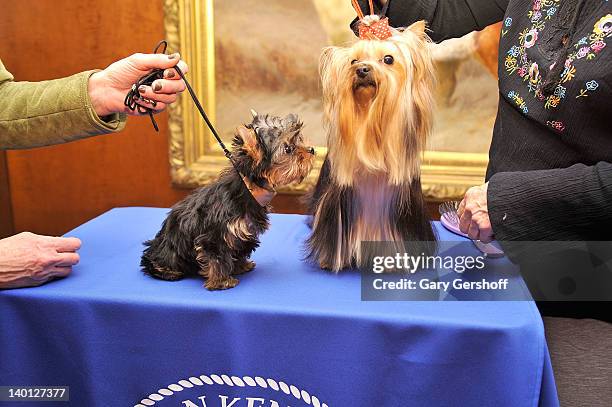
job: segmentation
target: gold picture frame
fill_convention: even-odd
[[[183,59],[190,62],[190,83],[202,102],[203,106],[212,122],[215,123],[215,62],[214,19],[213,0],[164,0],[165,25],[166,37],[171,51],[180,50]],[[204,185],[213,181],[228,163],[212,134],[201,119],[188,96],[181,96],[178,102],[169,107],[169,155],[172,181],[176,186],[189,187]],[[425,196],[431,200],[457,199],[462,196],[469,187],[483,183],[488,161],[488,154],[433,151],[425,151],[422,163],[422,183]],[[300,184],[287,187],[280,191],[287,193],[302,193],[311,189],[315,184],[326,153],[326,146],[316,146],[316,160],[313,172]]]

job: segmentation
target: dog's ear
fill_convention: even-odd
[[[293,113],[289,113],[291,114],[286,115],[284,119],[287,123],[297,123],[299,120],[297,115]]]
[[[334,99],[336,91],[340,84],[343,73],[344,67],[349,64],[347,49],[333,46],[330,46],[323,49],[319,62],[319,70],[322,86],[323,98],[330,101]]]
[[[323,47],[320,58],[320,62],[323,66],[327,61],[327,60],[331,59],[333,56],[340,48],[335,46],[329,46],[324,48]]]
[[[339,66],[339,59],[346,54],[346,50],[344,50],[340,47],[334,46],[328,46],[323,49],[319,59],[319,70],[320,76],[324,76],[332,71],[338,70]]]
[[[291,113],[286,116],[283,120],[283,125],[286,131],[293,133],[292,135],[292,139],[299,134],[300,130],[302,129],[303,125],[299,118],[296,114]]]
[[[236,144],[240,145],[240,141],[242,142],[240,147],[253,159],[255,163],[259,163],[263,157],[263,153],[259,145],[256,134],[254,129],[243,126],[239,126],[236,131],[236,137],[239,139]]]
[[[426,37],[427,24],[425,20],[421,20],[412,24],[405,29],[404,32],[410,32],[416,35],[420,38]]]

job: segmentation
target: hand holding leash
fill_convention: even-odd
[[[112,64],[102,71],[94,73],[90,78],[88,85],[89,94],[92,105],[97,115],[102,117],[115,113],[140,114],[148,113],[144,108],[157,112],[164,110],[167,105],[177,100],[177,94],[186,89],[184,84],[172,68],[177,67],[184,71],[188,69],[187,64],[181,60],[178,54],[169,55],[155,54],[135,54]],[[141,84],[135,89],[137,97],[133,99],[142,109],[135,106],[130,107],[125,105],[125,96],[127,92],[133,89],[133,85],[144,75],[149,75],[152,71],[158,73],[153,80]]]

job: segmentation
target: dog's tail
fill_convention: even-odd
[[[150,254],[151,248],[153,241],[149,239],[142,244],[146,247],[142,255],[140,264],[142,271],[146,274],[153,275],[155,271],[155,268],[149,256]]]

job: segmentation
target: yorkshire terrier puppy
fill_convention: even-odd
[[[308,202],[312,216],[312,234],[307,243],[309,257],[323,268],[338,271],[344,268],[366,265],[367,260],[361,252],[361,243],[365,241],[392,241],[399,252],[404,252],[404,242],[429,242],[426,247],[434,248],[436,238],[428,219],[420,182],[420,160],[432,123],[434,72],[424,22],[418,22],[401,31],[390,27],[390,37],[380,40],[376,38],[359,40],[351,47],[328,47],[322,53],[320,68],[323,91],[324,119],[327,131],[328,153],[316,185]]]
[[[283,118],[267,115],[257,115],[254,111],[252,123],[237,128],[232,144],[232,156],[239,173],[231,165],[224,170],[216,182],[201,188],[174,206],[154,239],[146,242],[141,264],[144,272],[154,277],[166,280],[178,280],[187,275],[200,275],[206,279],[205,287],[210,290],[230,289],[240,282],[234,276],[251,271],[256,264],[248,259],[259,244],[258,236],[268,228],[268,214],[271,209],[269,204],[277,188],[295,182],[301,182],[311,170],[315,151],[313,147],[307,146],[302,135],[302,125],[297,116],[292,114]]]

